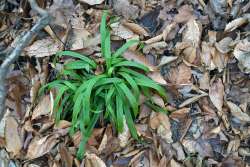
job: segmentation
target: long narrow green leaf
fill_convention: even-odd
[[[134,116],[137,116],[138,112],[138,102],[137,102],[135,97],[127,86],[123,83],[119,83],[118,86],[122,91],[123,93],[127,98],[127,99],[131,106],[134,113]]]
[[[134,79],[128,74],[124,72],[120,72],[117,74],[120,74],[130,85],[132,89],[134,94],[135,94],[137,100],[138,102],[139,98],[140,93],[139,88],[136,83]]]
[[[137,43],[139,43],[139,40],[130,40],[127,42],[121,47],[113,54],[113,57],[117,57],[123,54],[128,48]]]
[[[107,15],[108,15],[107,11],[104,11],[102,16],[100,29],[101,37],[101,51],[103,56],[105,53],[105,47],[106,33],[106,23]]]
[[[124,61],[120,62],[114,65],[116,67],[123,67],[124,66],[137,68],[142,70],[146,72],[150,71],[149,70],[147,67],[139,63],[131,61]]]
[[[116,117],[117,123],[117,129],[120,134],[123,130],[123,122],[124,118],[123,113],[123,104],[124,106],[122,98],[118,93],[116,96],[116,115],[117,119]]]
[[[86,62],[92,66],[94,68],[96,68],[97,65],[96,64],[94,61],[83,55],[76,52],[70,51],[59,51],[61,52],[57,52],[56,55],[60,57],[63,56],[68,56],[81,59],[82,60]]]
[[[131,134],[134,139],[138,140],[137,130],[136,130],[133,119],[129,110],[127,106],[125,104],[124,106],[124,111],[127,124]]]
[[[84,69],[89,72],[90,71],[90,67],[89,64],[88,64],[85,62],[81,60],[76,60],[78,61],[73,61],[69,62],[64,65],[67,70],[71,70]]]

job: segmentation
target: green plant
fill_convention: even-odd
[[[134,120],[138,114],[139,106],[139,98],[140,94],[143,94],[150,99],[151,92],[155,91],[164,98],[166,98],[165,90],[159,85],[143,74],[141,73],[149,71],[147,67],[141,64],[131,61],[125,60],[121,55],[132,45],[140,41],[133,40],[129,41],[112,54],[111,49],[110,32],[106,23],[107,13],[104,12],[101,23],[100,31],[101,33],[101,53],[105,60],[104,74],[94,75],[94,71],[97,66],[93,60],[85,56],[75,52],[69,51],[62,51],[57,53],[57,57],[68,56],[78,59],[64,64],[64,67],[62,71],[58,76],[57,80],[50,82],[40,90],[56,88],[57,92],[54,102],[54,108],[56,116],[56,122],[66,118],[71,119],[72,124],[71,127],[70,134],[74,134],[76,130],[80,129],[83,137],[78,152],[78,157],[81,158],[85,150],[85,145],[89,138],[96,123],[101,115],[115,126],[118,132],[122,132],[124,120],[125,119],[132,135],[136,140],[138,138],[134,123]]]

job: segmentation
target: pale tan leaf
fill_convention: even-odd
[[[232,115],[238,119],[243,122],[250,122],[250,116],[246,113],[242,112],[241,108],[239,107],[235,104],[229,101],[227,101],[227,104],[230,110]]]
[[[211,101],[216,108],[220,111],[222,111],[223,102],[224,94],[224,86],[221,79],[220,78],[216,80],[211,84],[211,85],[209,89],[209,96]]]
[[[123,25],[118,22],[111,24],[112,32],[112,34],[119,37],[123,39],[129,39],[133,37],[134,37],[135,34],[129,29]]]
[[[171,167],[182,167],[184,166],[173,159],[171,159],[170,164]]]
[[[204,93],[204,94],[194,96],[186,100],[179,105],[179,108],[181,108],[193,103],[198,101],[199,99],[208,95],[209,94]]]
[[[135,61],[135,62],[140,63],[148,67],[150,71],[155,71],[156,69],[156,67],[150,64],[145,57],[145,56],[138,52],[132,51],[127,50],[127,51],[124,52],[123,57],[128,60]]]
[[[178,86],[186,85],[191,84],[191,79],[192,75],[191,71],[191,67],[188,66],[183,63],[181,64],[180,65],[176,67],[171,69],[168,76],[168,80],[172,83]]]
[[[122,148],[126,146],[128,143],[128,141],[131,135],[130,134],[130,133],[126,120],[124,116],[123,117],[123,123],[124,127],[123,128],[123,132],[121,133],[119,133],[118,137],[119,139],[119,143]]]
[[[157,50],[161,50],[167,47],[167,43],[163,41],[159,41],[161,42],[150,43],[152,44],[145,45],[143,49],[143,53],[147,54],[153,49]]]
[[[201,24],[197,21],[195,19],[191,18],[187,23],[186,26],[187,26],[183,34],[183,42],[187,42],[191,44],[195,48],[199,46],[202,30]]]
[[[203,76],[199,79],[199,88],[204,90],[208,90],[209,88],[209,81],[210,83],[209,73],[208,72],[204,72]]]
[[[250,73],[250,43],[247,39],[243,39],[245,40],[240,41],[236,46],[233,53],[236,58],[239,62],[238,61],[238,66],[242,72],[246,73]]]
[[[180,23],[185,23],[192,18],[194,18],[193,14],[193,10],[192,6],[188,5],[183,5],[185,6],[181,6],[178,10],[178,14],[176,16],[175,14],[174,20],[175,22]]]
[[[166,85],[167,83],[161,74],[160,71],[156,71],[148,73],[148,77],[149,77],[156,82],[163,85]]]
[[[85,163],[85,167],[106,167],[105,163],[102,161],[102,159],[97,156],[98,155],[86,153]]]
[[[39,57],[44,57],[53,55],[58,51],[60,50],[60,43],[55,41],[49,37],[47,38],[43,38],[45,39],[35,41],[31,46],[25,48],[24,51],[26,51],[27,55],[29,55],[31,58],[32,56]]]
[[[222,53],[228,53],[230,50],[230,43],[233,41],[231,37],[226,37],[224,38],[220,41],[215,43],[215,46],[218,51]]]
[[[33,120],[45,115],[49,115],[50,111],[51,112],[50,108],[51,110],[51,105],[50,96],[48,95],[44,96],[43,96],[41,100],[35,108],[32,115],[31,119]]]
[[[82,2],[86,3],[90,5],[96,5],[100,4],[104,2],[104,0],[80,0],[80,2]]]
[[[234,30],[246,23],[247,23],[247,19],[242,17],[240,18],[234,19],[234,20],[228,23],[227,24],[224,31],[229,32]]]
[[[65,146],[61,144],[59,148],[59,152],[61,157],[61,161],[62,160],[64,165],[68,167],[72,167],[73,163],[73,157],[70,153],[66,148]]]
[[[150,44],[158,42],[162,40],[163,39],[163,35],[161,34],[159,35],[158,35],[149,39],[145,41],[145,44]]]
[[[138,24],[124,21],[123,24],[123,25],[135,33],[139,35],[142,35],[146,37],[149,36],[148,32],[142,27],[139,25]]]
[[[164,140],[168,143],[172,143],[173,142],[172,137],[171,126],[168,116],[164,113],[158,112],[160,113],[152,113],[150,118],[150,122],[149,123],[151,128],[153,129],[157,129],[157,134]]]
[[[164,30],[163,29],[162,37],[163,35],[163,39],[165,42],[170,32],[176,27],[176,23],[174,22],[166,26]]]
[[[163,56],[160,61],[159,65],[158,66],[160,67],[167,64],[172,62],[176,60],[178,57],[176,56]]]
[[[22,148],[22,142],[21,137],[18,131],[18,124],[15,118],[10,116],[7,116],[5,122],[5,140],[6,146],[5,146],[7,151],[13,153],[14,157],[15,156],[19,155]]]
[[[165,108],[164,100],[158,95],[156,94],[155,93],[152,97],[152,101],[159,106],[163,108]]]
[[[28,150],[26,156],[29,159],[33,159],[41,156],[51,151],[52,148],[59,142],[58,139],[58,135],[52,134],[54,135],[49,135],[44,137],[40,139],[34,138],[30,144],[28,148]]]

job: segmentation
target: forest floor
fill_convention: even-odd
[[[103,167],[107,166],[120,167],[130,166],[135,167],[195,167],[217,166],[224,167],[245,167],[250,165],[250,2],[246,0],[116,0],[37,0],[38,5],[47,11],[52,18],[51,23],[38,33],[24,49],[18,59],[11,67],[6,79],[7,91],[5,115],[0,124],[0,167],[62,167]],[[61,120],[59,124],[55,124],[53,111],[53,92],[38,97],[38,91],[41,86],[54,79],[58,70],[53,61],[56,52],[63,50],[72,50],[92,57],[98,62],[102,62],[100,43],[100,26],[102,14],[105,9],[118,20],[111,24],[111,48],[116,49],[129,39],[138,39],[143,43],[143,47],[138,51],[139,46],[134,46],[124,53],[123,57],[143,64],[151,70],[147,75],[166,89],[168,99],[165,103],[160,96],[154,93],[153,98],[156,104],[169,112],[155,112],[142,102],[139,115],[135,120],[137,132],[142,140],[137,141],[132,138],[127,127],[121,135],[109,124],[101,124],[95,127],[87,145],[87,151],[82,162],[75,157],[81,138],[80,131],[70,137],[69,130],[71,123],[67,120]],[[39,18],[37,12],[31,9],[27,0],[1,0],[0,5],[0,63],[14,49],[22,33],[29,31]]]

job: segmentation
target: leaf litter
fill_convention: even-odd
[[[173,167],[192,166],[250,166],[249,141],[250,129],[250,55],[249,18],[250,6],[248,1],[236,1],[232,0],[224,1],[215,0],[203,1],[134,1],[124,0],[120,1],[86,0],[73,1],[69,0],[56,0],[44,4],[54,19],[52,23],[33,39],[29,46],[25,48],[21,58],[12,66],[8,78],[8,93],[6,103],[7,114],[0,124],[1,131],[0,142],[1,147],[0,154],[1,165],[6,166],[46,166],[83,166],[92,167],[121,166],[169,166]],[[71,137],[69,133],[71,123],[67,119],[55,124],[52,111],[53,97],[56,91],[44,96],[39,96],[38,91],[41,85],[54,79],[60,68],[53,61],[55,53],[60,50],[73,50],[91,57],[99,63],[96,73],[102,73],[103,70],[101,66],[103,61],[100,57],[100,34],[99,29],[102,13],[106,8],[114,17],[109,18],[113,23],[109,25],[111,30],[112,49],[119,48],[126,40],[140,39],[141,44],[132,46],[123,54],[123,58],[140,63],[148,67],[150,71],[147,75],[165,88],[168,93],[168,100],[166,104],[156,93],[152,98],[156,106],[164,110],[151,109],[145,102],[145,98],[141,97],[140,113],[136,120],[136,128],[141,140],[136,142],[132,137],[124,120],[124,131],[120,135],[102,119],[95,128],[86,146],[87,151],[83,160],[79,161],[75,156],[82,137],[80,131]],[[0,51],[15,45],[15,37],[22,33],[36,21],[36,14],[20,2],[4,1],[0,6],[0,14],[4,19],[0,19]],[[68,61],[63,59],[59,63]]]

